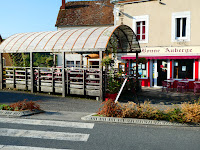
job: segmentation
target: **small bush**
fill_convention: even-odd
[[[3,104],[1,105],[0,106],[0,110],[14,110],[8,105]]]
[[[23,101],[19,101],[19,102],[8,105],[3,104],[1,105],[0,106],[0,110],[7,110],[16,111],[31,110],[29,111],[36,110],[41,110],[40,107],[40,105],[35,102],[31,101],[26,101],[26,99]]]
[[[181,108],[180,108],[176,106],[174,106],[174,108],[169,109],[165,110],[165,113],[163,118],[165,118],[163,119],[171,122],[177,122],[184,123],[185,122],[184,119],[184,114],[182,112]]]
[[[137,117],[136,104],[137,106],[137,104],[133,102],[129,102],[126,104],[121,105],[123,106],[120,105],[122,110],[121,117],[126,118],[128,118],[135,117],[133,118]]]
[[[162,110],[159,109],[150,105],[150,102],[145,102],[141,105],[137,105],[136,103],[132,102],[128,102],[127,104],[123,104],[121,105],[111,100],[110,100],[103,102],[101,107],[97,113],[100,115],[108,117],[112,117],[131,118],[150,119],[157,120],[166,120],[171,122],[190,123],[200,123],[200,100],[196,102],[192,103],[182,103],[180,107],[173,105],[173,107]]]
[[[33,110],[41,110],[40,107],[40,105],[35,102],[31,101],[26,101],[26,98],[24,101],[20,101],[16,103],[10,105],[11,108],[12,106],[13,110],[17,111],[28,110],[32,111]]]
[[[184,117],[184,121],[187,122],[200,123],[200,100],[197,101],[196,100],[193,104],[191,103],[183,103],[181,106],[182,113]]]
[[[112,100],[109,99],[108,101],[104,101],[101,105],[103,106],[99,108],[98,115],[100,115],[108,117],[120,117],[122,116],[121,112],[122,114],[121,106],[117,103],[116,103]]]

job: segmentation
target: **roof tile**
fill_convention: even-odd
[[[66,5],[65,9],[60,9],[59,13],[58,14],[57,21],[55,26],[59,27],[60,26],[89,26],[114,25],[114,21],[113,10],[114,5],[110,3],[110,0],[105,0],[103,1],[83,1],[67,2]],[[102,3],[110,6],[104,6],[98,5],[95,3]]]

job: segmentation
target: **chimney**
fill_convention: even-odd
[[[2,38],[0,34],[0,44],[3,40]]]
[[[64,0],[62,0],[62,4],[61,9],[65,9],[65,7],[66,1]]]

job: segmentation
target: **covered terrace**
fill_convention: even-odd
[[[101,64],[102,60],[108,53],[108,49],[113,53],[112,49],[113,41],[117,44],[117,51],[114,53],[136,53],[136,58],[140,52],[140,47],[135,35],[131,28],[125,25],[118,25],[120,26],[98,27],[84,27],[70,28],[65,30],[44,32],[21,33],[10,36],[0,45],[0,89],[7,88],[13,88],[25,90],[29,90],[32,92],[44,92],[61,93],[64,97],[69,94],[86,95],[98,97],[101,101],[103,98],[103,76],[104,68]],[[27,54],[31,58],[29,59],[30,65],[28,66],[7,66],[3,62],[3,53],[10,54]],[[41,67],[33,65],[35,53],[49,53],[54,56],[54,65],[50,67]],[[99,64],[98,68],[92,68],[83,63],[83,54],[99,54]],[[66,67],[66,56],[69,54],[80,54],[81,56],[80,65],[75,67]],[[62,66],[57,67],[56,60],[56,55],[62,55]],[[89,77],[93,74],[93,78]]]

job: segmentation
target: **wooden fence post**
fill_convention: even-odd
[[[25,89],[27,92],[28,88],[28,81],[27,68],[25,66]]]
[[[63,89],[62,93],[62,97],[66,97],[66,87],[65,74],[65,52],[62,52],[62,91]]]
[[[81,52],[81,57],[80,64],[80,68],[84,68],[83,63],[83,54]]]
[[[16,88],[16,74],[15,69],[17,68],[13,67],[13,89]]]
[[[83,74],[83,91],[85,97],[86,95],[86,79],[85,81],[86,77],[86,70],[84,69],[82,70]]]
[[[31,83],[31,93],[34,93],[34,76],[33,63],[33,52],[30,52],[30,73],[31,77],[30,75]]]
[[[52,68],[52,92],[54,95],[55,91],[55,86],[54,73],[54,68]]]
[[[40,68],[38,66],[38,91],[41,92],[41,85],[40,72]]]
[[[3,60],[2,53],[0,53],[0,89],[3,89]]]
[[[99,51],[99,61],[100,75],[100,98],[99,96],[100,101],[103,101],[103,69],[102,62],[103,56],[102,51]]]
[[[66,78],[66,93],[68,96],[69,92],[69,70],[65,70]]]

